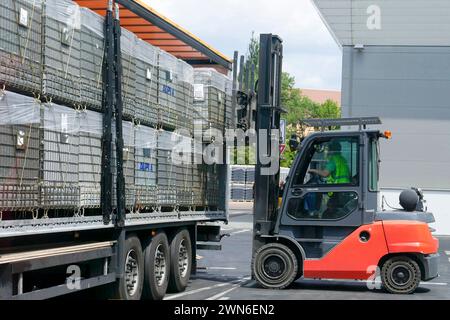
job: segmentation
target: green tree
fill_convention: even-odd
[[[251,64],[252,65],[254,66],[255,74],[255,81],[257,80],[259,72],[259,53],[260,49],[259,44],[259,40],[255,35],[254,31],[252,31],[252,33],[248,48],[247,49],[246,57],[247,65],[245,66],[245,70],[247,70],[247,68],[251,68]]]

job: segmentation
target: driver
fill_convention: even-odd
[[[350,172],[349,167],[347,161],[341,154],[341,144],[337,141],[333,140],[328,143],[328,151],[332,155],[328,156],[328,161],[324,170],[316,169],[311,169],[307,171],[327,179],[327,184],[345,184],[350,183]]]

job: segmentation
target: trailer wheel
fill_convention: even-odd
[[[170,267],[169,290],[171,292],[180,292],[185,290],[188,284],[190,278],[192,263],[192,247],[189,232],[185,229],[181,229],[176,235],[171,242],[170,247]]]
[[[124,264],[122,268],[124,276],[118,280],[112,289],[112,297],[116,299],[127,300],[139,300],[141,297],[143,288],[144,272],[144,262],[142,248],[140,241],[136,236],[128,236],[124,243]]]
[[[409,294],[414,292],[420,284],[421,276],[421,271],[417,262],[410,258],[405,256],[392,257],[384,263],[382,267],[381,274],[382,283],[388,292],[396,294]]]
[[[252,261],[252,270],[256,280],[259,284],[265,288],[276,289],[283,289],[289,286],[295,279],[298,273],[298,261],[293,251],[285,245],[277,243],[270,243],[263,246],[257,250]]]
[[[145,299],[158,300],[162,300],[166,293],[168,285],[170,266],[170,251],[168,241],[166,234],[162,232],[153,237],[146,247],[144,253],[145,268],[144,285],[143,295]]]

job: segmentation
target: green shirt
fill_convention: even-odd
[[[328,162],[326,166],[326,170],[331,173],[327,180],[328,184],[341,184],[350,183],[350,171],[346,159],[342,155],[338,154],[330,157]]]

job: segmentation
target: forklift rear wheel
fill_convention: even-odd
[[[420,284],[421,276],[421,271],[417,262],[410,258],[405,256],[399,256],[388,259],[383,265],[381,272],[382,283],[388,292],[396,294],[409,294],[414,292]]]
[[[156,300],[162,300],[167,292],[170,267],[170,253],[168,241],[166,234],[162,232],[153,237],[146,247],[144,253],[145,268],[143,296],[145,299]]]
[[[298,272],[298,263],[297,258],[292,250],[283,244],[275,243],[270,243],[263,246],[257,250],[253,259],[252,271],[258,283],[265,288],[274,289],[283,289],[287,287],[296,279]]]
[[[189,232],[185,229],[181,229],[176,235],[171,242],[170,247],[170,266],[169,289],[170,292],[180,292],[184,291],[188,284],[191,272],[192,260],[192,247]]]
[[[124,256],[122,269],[124,274],[113,286],[110,296],[114,299],[129,300],[139,300],[141,297],[143,288],[144,270],[144,262],[141,244],[139,239],[133,235],[132,236],[128,236],[124,243]]]

